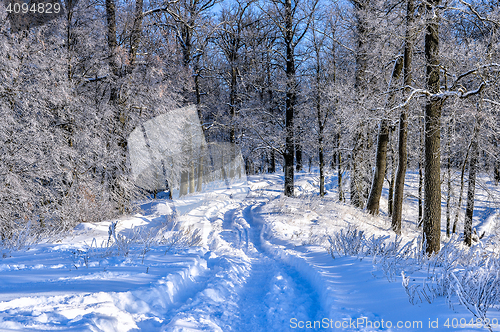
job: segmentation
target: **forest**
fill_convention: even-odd
[[[43,21],[19,26],[13,9],[0,11],[0,232],[2,244],[18,240],[27,230],[39,237],[67,230],[82,222],[95,222],[134,212],[134,202],[158,192],[137,185],[132,175],[129,136],[149,120],[194,104],[204,145],[230,143],[240,151],[245,174],[284,172],[283,195],[294,197],[297,173],[315,171],[320,175],[316,194],[323,198],[328,174],[336,174],[337,199],[375,215],[379,214],[384,182],[388,187],[387,209],[395,234],[401,234],[403,202],[405,198],[405,176],[410,169],[418,172],[418,219],[429,254],[439,252],[442,243],[441,227],[446,227],[446,234],[459,233],[467,245],[471,246],[476,178],[483,174],[497,185],[500,180],[500,42],[500,2],[496,0],[180,0],[63,0],[60,14]],[[202,157],[188,158],[181,147],[169,162],[177,167],[176,177],[169,177],[163,189],[177,189],[181,196],[201,191],[209,167],[203,167]],[[460,190],[451,185],[457,179]]]

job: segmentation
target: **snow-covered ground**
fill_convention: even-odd
[[[48,243],[43,243],[17,251],[4,250],[0,265],[0,331],[294,331],[298,330],[355,331],[487,331],[453,294],[447,302],[445,296],[435,297],[426,283],[429,274],[410,265],[403,269],[411,287],[406,289],[402,286],[403,277],[388,270],[391,264],[381,264],[382,256],[342,255],[324,249],[330,244],[327,237],[346,229],[363,231],[366,237],[391,235],[387,243],[395,240],[390,230],[390,221],[384,210],[386,199],[381,199],[382,215],[374,217],[337,201],[336,178],[332,175],[327,177],[328,194],[321,200],[318,196],[318,174],[299,173],[296,178],[296,198],[282,197],[283,178],[280,174],[254,176],[225,188],[215,188],[171,202],[161,199],[143,204],[142,213],[117,220],[115,235],[109,231],[113,221],[78,225],[74,231]],[[495,232],[498,221],[498,189],[484,177],[480,181],[476,203],[475,225],[479,233],[486,231],[488,236]],[[408,176],[405,204],[402,243],[418,237],[421,231],[417,226],[416,175],[411,172]],[[499,330],[500,313],[492,307],[487,313],[493,330]],[[177,242],[168,237],[153,241],[154,235],[161,226],[166,234],[176,234],[184,238]],[[200,242],[191,247],[186,241],[195,238],[198,233]],[[408,289],[421,289],[409,297]]]

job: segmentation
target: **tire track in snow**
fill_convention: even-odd
[[[242,284],[250,265],[248,258],[239,247],[240,239],[238,229],[234,227],[231,221],[236,211],[241,207],[241,203],[236,203],[232,201],[214,201],[208,206],[200,207],[192,214],[205,219],[201,222],[206,226],[210,227],[207,246],[211,249],[205,256],[210,277],[205,282],[205,286],[190,298],[169,317],[167,324],[162,327],[161,331],[231,331],[230,323],[237,309],[237,294],[236,289]]]
[[[239,319],[234,327],[234,331],[262,331],[267,330],[286,331],[293,330],[290,326],[290,319],[295,318],[302,321],[313,320],[318,317],[321,312],[320,301],[317,293],[305,279],[301,277],[300,273],[292,267],[273,257],[267,255],[261,245],[262,224],[254,222],[252,214],[253,205],[245,208],[241,216],[246,224],[251,226],[247,229],[253,250],[247,250],[247,255],[251,257],[251,272],[243,288],[240,292],[240,300],[238,304],[240,310]]]
[[[197,331],[201,330],[220,331],[264,331],[269,330],[286,331],[291,330],[290,319],[295,318],[299,320],[314,320],[321,311],[320,301],[316,292],[297,270],[276,258],[267,255],[262,247],[260,241],[262,225],[254,221],[251,212],[252,208],[262,205],[245,201],[226,204],[217,211],[217,218],[209,218],[213,228],[211,235],[213,239],[209,247],[213,250],[207,254],[207,263],[212,276],[206,283],[206,287],[179,309],[168,325],[164,326],[164,331]]]
[[[266,331],[270,330],[281,331],[293,330],[290,326],[290,321],[293,317],[300,321],[315,320],[320,310],[318,297],[308,283],[300,276],[298,272],[280,262],[258,253],[251,261],[251,273],[240,293],[240,299],[238,303],[239,311],[239,317],[233,329],[237,331]]]

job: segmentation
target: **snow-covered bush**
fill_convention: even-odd
[[[328,236],[329,246],[327,249],[334,259],[336,255],[339,256],[357,256],[361,255],[364,256],[366,252],[366,239],[363,232],[349,226],[345,231],[342,229],[330,236]]]
[[[454,285],[457,296],[461,304],[465,306],[476,318],[481,319],[484,323],[486,320],[486,313],[491,307],[499,305],[500,295],[500,281],[498,259],[492,264],[488,264],[484,267],[470,268],[463,271],[458,277],[451,271],[451,275],[455,281]]]
[[[201,230],[192,226],[184,227],[179,224],[175,216],[165,216],[166,222],[158,227],[148,228],[135,227],[127,233],[122,234],[116,230],[120,221],[110,222],[108,233],[108,239],[99,244],[94,238],[90,244],[73,252],[73,259],[75,267],[80,266],[89,266],[89,261],[94,258],[98,259],[115,256],[123,257],[127,257],[131,255],[137,255],[143,262],[147,253],[154,247],[163,247],[166,253],[175,249],[182,249],[197,246],[202,242]]]
[[[388,236],[376,236],[366,237],[365,232],[350,227],[327,237],[330,245],[326,248],[333,258],[343,256],[372,257],[374,264],[382,270],[389,281],[395,281],[397,276],[402,276],[402,284],[408,296],[410,303],[415,304],[423,302],[432,303],[436,298],[444,297],[447,303],[451,306],[458,302],[464,306],[477,318],[486,321],[487,311],[491,308],[500,308],[500,256],[495,252],[495,248],[488,239],[469,248],[464,246],[461,238],[453,237],[443,245],[440,251],[436,254],[429,256],[422,250],[424,246],[421,238],[403,243],[401,238],[397,237],[392,239]],[[411,279],[410,275],[423,276]]]

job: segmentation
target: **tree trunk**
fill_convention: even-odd
[[[402,209],[404,194],[404,185],[407,163],[407,133],[409,105],[406,105],[404,109],[400,112],[399,127],[398,152],[398,165],[396,173],[394,198],[393,205],[392,224],[392,228],[397,234],[401,234],[402,213]],[[405,88],[404,93],[404,97],[407,98],[410,93],[410,87],[412,83],[412,74],[411,74],[413,55],[414,35],[413,23],[414,23],[414,0],[407,0],[406,23],[405,42],[403,64],[403,79]]]
[[[343,184],[342,171],[341,167],[342,161],[342,155],[340,151],[340,133],[337,133],[336,136],[337,147],[336,158],[337,158],[336,162],[337,170],[338,190],[338,196],[340,202],[344,201]]]
[[[395,152],[391,142],[390,146],[391,150],[391,176],[389,181],[388,200],[388,217],[392,217],[394,210],[394,200],[393,202],[394,196],[395,172],[396,167],[395,164],[396,164],[395,157]]]
[[[379,127],[379,131],[377,147],[375,172],[374,172],[370,194],[367,203],[367,209],[370,214],[374,215],[378,215],[379,211],[379,207],[382,190],[387,164],[387,146],[389,139],[389,127],[386,119],[382,119]]]
[[[107,32],[107,41],[110,54],[109,61],[110,66],[112,71],[115,76],[118,76],[118,66],[116,60],[117,45],[116,28],[116,6],[114,0],[106,0],[105,4],[106,6]]]
[[[407,116],[407,110],[403,110],[400,114],[398,136],[399,134],[398,143],[398,164],[396,172],[393,205],[393,209],[391,217],[392,228],[395,233],[399,235],[401,234],[402,213],[402,209],[404,194],[404,185],[407,163],[407,127],[408,123]]]
[[[355,58],[356,62],[355,79],[355,91],[359,109],[362,110],[362,103],[367,90],[367,84],[366,73],[368,64],[368,56],[367,51],[368,45],[367,26],[368,24],[366,15],[367,3],[360,1],[354,1],[356,18],[356,49]],[[367,147],[365,133],[364,131],[367,130],[364,120],[361,120],[355,136],[354,148],[351,157],[351,169],[350,173],[351,181],[350,189],[351,193],[351,204],[359,208],[363,208],[364,204],[364,188],[365,166],[366,162],[363,155]]]
[[[351,158],[351,164],[350,175],[351,179],[350,184],[351,204],[359,208],[363,208],[363,203],[361,197],[362,192],[361,187],[361,173],[358,169],[359,156],[361,148],[360,145],[362,135],[359,131],[357,134],[358,139],[356,139]]]
[[[202,113],[201,105],[201,95],[199,87],[199,75],[198,71],[200,71],[196,65],[195,69],[197,73],[195,75],[195,83],[196,103],[197,111],[201,129],[202,131],[202,136],[200,148],[200,154],[198,159],[197,186],[196,191],[201,193],[203,184],[204,165],[204,161],[209,151],[207,148],[205,140],[206,135],[205,134],[204,119]]]
[[[184,170],[182,172],[181,170],[180,186],[179,193],[179,197],[181,197],[188,194],[188,171]]]
[[[301,171],[303,167],[302,148],[301,144],[298,142],[296,142],[295,145],[295,149],[296,167],[296,171]],[[296,136],[300,137],[300,131],[298,136],[297,134]],[[299,131],[301,130],[299,129],[298,129]]]
[[[287,80],[286,84],[285,119],[285,127],[286,137],[284,157],[285,178],[284,189],[284,194],[290,197],[294,196],[294,129],[294,107],[296,102],[295,81],[295,70],[293,36],[294,31],[293,28],[292,4],[291,0],[285,0],[285,27],[286,33],[285,37],[286,51],[286,74]]]
[[[117,80],[121,78],[122,74],[117,60],[118,48],[116,33],[116,6],[114,0],[106,0],[107,40],[109,51],[108,63],[112,74],[110,80],[110,93],[109,102],[114,112],[114,118],[110,125],[110,138],[116,142],[119,148],[119,154],[120,158],[116,160],[107,169],[110,174],[109,181],[109,186],[111,190],[113,199],[117,203],[120,214],[126,211],[126,203],[128,194],[126,188],[124,187],[120,178],[124,179],[124,177],[128,171],[126,164],[128,150],[127,145],[127,136],[125,129],[127,120],[126,107],[121,107],[119,101],[119,85]]]
[[[434,97],[427,97],[425,108],[425,133],[424,137],[425,171],[424,192],[425,196],[423,222],[423,230],[426,243],[426,252],[430,254],[439,252],[440,248],[441,222],[441,208],[440,149],[441,115],[442,99]],[[435,94],[439,92],[440,84],[439,49],[439,25],[436,12],[433,7],[440,5],[440,0],[430,0],[426,6],[427,10],[428,20],[426,24],[425,45],[425,51],[427,83],[427,89],[430,93]]]
[[[192,153],[192,148],[191,144],[192,144],[191,132],[189,124],[184,124],[184,132],[185,134],[183,138],[182,145],[182,154],[181,158],[184,158],[182,166],[180,182],[179,193],[179,197],[181,197],[188,194],[189,190],[189,175],[191,163]]]
[[[320,184],[320,197],[323,197],[325,194],[325,187],[324,164],[324,126],[325,122],[323,119],[323,113],[321,107],[321,66],[318,49],[316,52],[316,106],[318,126],[318,152],[319,162]]]
[[[419,176],[418,197],[418,227],[422,226],[423,220],[423,152],[424,151],[420,150],[419,155],[418,170],[419,168]],[[422,131],[423,126],[421,125],[419,120],[419,125],[420,131],[419,129],[420,137],[420,146],[423,146],[423,129]]]
[[[199,57],[198,57],[193,67],[194,77],[194,79],[195,101],[198,109],[199,118],[201,122],[202,121],[200,104],[201,104],[201,94],[199,78],[200,78],[200,70],[198,62],[199,61]]]
[[[320,181],[320,195],[322,198],[325,194],[325,185],[324,166],[324,159],[323,148],[321,145],[319,148],[319,161]]]
[[[323,197],[325,193],[325,185],[324,166],[323,133],[323,123],[321,120],[321,111],[320,106],[321,105],[317,104],[317,111],[319,131],[318,136],[318,146],[319,144],[318,151],[319,161],[320,183],[320,196]]]
[[[500,180],[500,162],[496,161],[494,161],[494,179],[495,185],[498,185]]]
[[[188,128],[189,129],[184,132],[189,135],[188,142],[188,153],[189,159],[187,169],[188,167],[189,177],[189,193],[194,193],[195,189],[195,155],[193,139],[193,130],[192,126],[194,126],[194,124],[190,124]]]
[[[76,44],[76,38],[74,37],[73,26],[73,13],[74,15],[73,4],[75,4],[71,1],[66,1],[66,38],[67,60],[67,77],[70,82],[73,78],[72,58],[75,42]]]
[[[190,193],[194,193],[195,191],[195,179],[196,175],[194,161],[194,155],[190,163],[189,178],[189,191]]]
[[[203,144],[202,145],[200,148],[200,156],[198,160],[199,166],[198,164],[197,173],[197,185],[196,190],[197,192],[201,192],[202,190],[203,181],[204,165],[204,160],[205,148]]]
[[[131,39],[130,43],[129,58],[129,72],[132,71],[136,63],[137,52],[139,47],[142,30],[143,10],[143,0],[136,0],[136,3],[134,17],[134,21],[133,25],[130,39]]]
[[[475,134],[473,140],[471,150],[471,156],[469,166],[469,178],[467,200],[467,204],[465,217],[464,228],[464,241],[466,245],[471,246],[473,213],[474,207],[475,185],[477,169],[478,152],[477,134]]]
[[[367,203],[367,209],[370,214],[374,215],[378,215],[379,211],[380,198],[381,196],[387,164],[387,145],[389,141],[389,129],[388,120],[384,118],[380,123],[377,143],[375,172],[374,173],[370,192]],[[386,105],[386,107],[390,107],[393,103],[395,95],[392,88],[396,81],[400,76],[402,69],[402,60],[399,56],[394,66],[390,83],[388,88],[390,92]]]
[[[450,222],[451,224],[450,215],[450,202],[452,189],[451,188],[451,148],[450,139],[451,141],[450,125],[448,125],[447,130],[447,144],[446,142],[447,150],[447,187],[446,210],[446,231],[447,237],[450,237],[451,229],[450,230],[451,227]]]
[[[271,156],[269,172],[271,173],[275,173],[276,171],[276,166],[275,151],[273,150],[271,150]]]
[[[234,163],[233,163],[236,158],[234,146],[236,143],[236,119],[235,121],[236,113],[236,99],[237,71],[235,65],[236,55],[234,50],[231,59],[231,75],[230,98],[230,115],[231,119],[230,136],[231,149],[233,152],[230,159],[233,162],[229,163],[230,167],[229,175],[232,180],[235,174],[234,169]]]
[[[452,233],[456,233],[456,232],[459,216],[460,211],[462,206],[462,202],[464,185],[465,169],[470,151],[473,141],[472,139],[471,141],[468,146],[468,147],[461,169],[461,173],[460,188],[457,206],[456,209],[454,221],[452,231]]]

